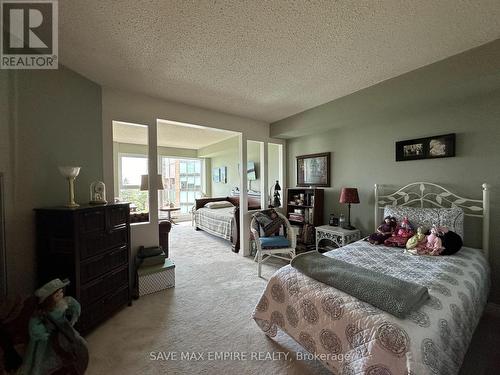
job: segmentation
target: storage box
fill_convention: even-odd
[[[175,265],[171,260],[167,258],[163,265],[158,265],[146,267],[141,267],[138,269],[139,283],[139,295],[141,296],[162,290],[176,286],[175,285]]]

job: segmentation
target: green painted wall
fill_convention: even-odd
[[[211,197],[227,196],[231,194],[231,190],[235,187],[239,187],[240,181],[240,177],[238,169],[239,161],[239,139],[236,135],[235,137],[219,142],[198,150],[198,156],[205,158],[210,161],[211,168],[207,168],[211,177],[213,168],[227,167],[227,183],[215,182],[210,176]],[[262,172],[260,162],[260,146],[259,142],[252,141],[248,141],[247,146],[247,160],[255,163],[257,175],[257,180],[249,181],[249,187],[254,191],[260,191],[260,177]]]
[[[11,132],[9,127],[10,121],[10,113],[9,109],[10,105],[9,88],[10,90],[12,71],[0,70],[0,174],[2,174],[4,182],[3,187],[3,193],[5,198],[3,210],[6,216],[11,215],[14,209],[12,201],[6,199],[12,194],[11,174],[10,141]],[[4,225],[0,229],[0,304],[3,299],[7,286],[7,260],[5,254],[5,237],[12,229],[12,223],[5,223],[0,216],[0,225]],[[5,232],[2,232],[2,228],[5,228]]]
[[[11,131],[9,146],[10,164],[7,169],[10,177],[8,182],[13,188],[10,195],[5,198],[14,203],[15,209],[8,214],[7,252],[10,293],[21,293],[32,292],[35,282],[35,257],[33,207],[63,205],[68,199],[67,182],[59,173],[57,167],[61,165],[74,165],[82,168],[76,182],[76,201],[85,204],[89,199],[89,186],[91,182],[103,178],[102,148],[101,87],[61,65],[58,70],[30,70],[13,72],[13,81],[9,88],[9,127]],[[2,120],[2,135],[4,125]]]
[[[239,158],[239,141],[237,136],[209,146],[202,148],[198,150],[198,156],[210,160],[210,168],[207,167],[207,182],[210,187],[211,192],[210,196],[215,197],[226,196],[230,195],[231,191],[235,186],[239,186],[238,162]],[[225,166],[227,167],[227,183],[217,182],[219,183],[214,182],[212,178],[212,168],[219,168]]]
[[[273,144],[268,144],[268,181],[269,187],[274,186],[277,179],[283,189],[284,184],[281,180],[280,173],[279,161],[280,159],[281,145]]]
[[[352,206],[352,223],[366,235],[374,230],[374,210],[373,187],[374,183],[400,185],[416,181],[429,181],[444,185],[463,196],[482,199],[481,183],[488,182],[491,186],[490,260],[492,267],[492,291],[490,300],[500,303],[500,252],[498,248],[500,240],[500,122],[500,44],[490,44],[486,49],[474,50],[404,75],[343,98],[318,108],[317,118],[314,109],[308,111],[307,115],[287,119],[276,124],[285,133],[287,123],[295,130],[298,122],[306,129],[310,121],[316,124],[326,121],[325,113],[345,109],[335,117],[335,129],[290,139],[287,143],[288,173],[289,186],[296,186],[296,155],[332,151],[331,178],[333,186],[325,191],[325,221],[329,213],[346,213],[346,208],[338,203],[340,189],[344,186],[353,186],[359,189],[361,204]],[[457,157],[445,159],[395,162],[395,141],[435,135],[446,133],[457,133]],[[480,246],[480,223],[467,219],[465,237],[466,245]],[[415,92],[423,94],[434,87],[431,81],[437,71],[448,78],[440,78],[441,82],[449,82],[444,86],[436,89],[441,93],[428,93],[437,100],[428,101],[426,97],[415,96]],[[394,105],[389,99],[398,96],[398,107]],[[489,68],[494,64],[498,67],[494,75]],[[455,74],[464,71],[462,80]],[[414,100],[422,104],[417,110]],[[446,92],[453,92],[453,96],[445,96]],[[386,107],[382,106],[387,97]],[[467,70],[468,65],[474,74]],[[478,66],[486,67],[482,71]]]

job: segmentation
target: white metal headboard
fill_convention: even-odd
[[[455,206],[462,208],[465,216],[482,218],[482,245],[484,254],[488,259],[489,245],[489,217],[490,211],[489,186],[486,182],[482,184],[482,200],[465,198],[458,195],[437,184],[426,182],[415,182],[407,185],[388,195],[380,195],[381,185],[374,184],[375,204],[375,231],[379,224],[379,213],[387,205],[398,206],[411,206],[449,208]]]

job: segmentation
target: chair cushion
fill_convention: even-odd
[[[255,219],[263,230],[265,236],[267,237],[278,232],[280,228],[284,223],[280,216],[278,215],[274,209],[269,209],[258,212],[254,215]]]
[[[282,236],[272,236],[268,237],[260,237],[260,239],[261,247],[266,249],[279,248],[286,248],[290,247],[290,243],[288,239],[286,237]]]

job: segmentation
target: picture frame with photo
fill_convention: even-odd
[[[455,132],[450,134],[438,135],[429,137],[407,140],[396,142],[396,161],[404,161],[426,159],[433,159],[451,157],[455,157],[455,142],[456,136]]]
[[[324,152],[326,153],[321,153],[297,156],[297,187],[330,187],[330,166],[331,152]]]

